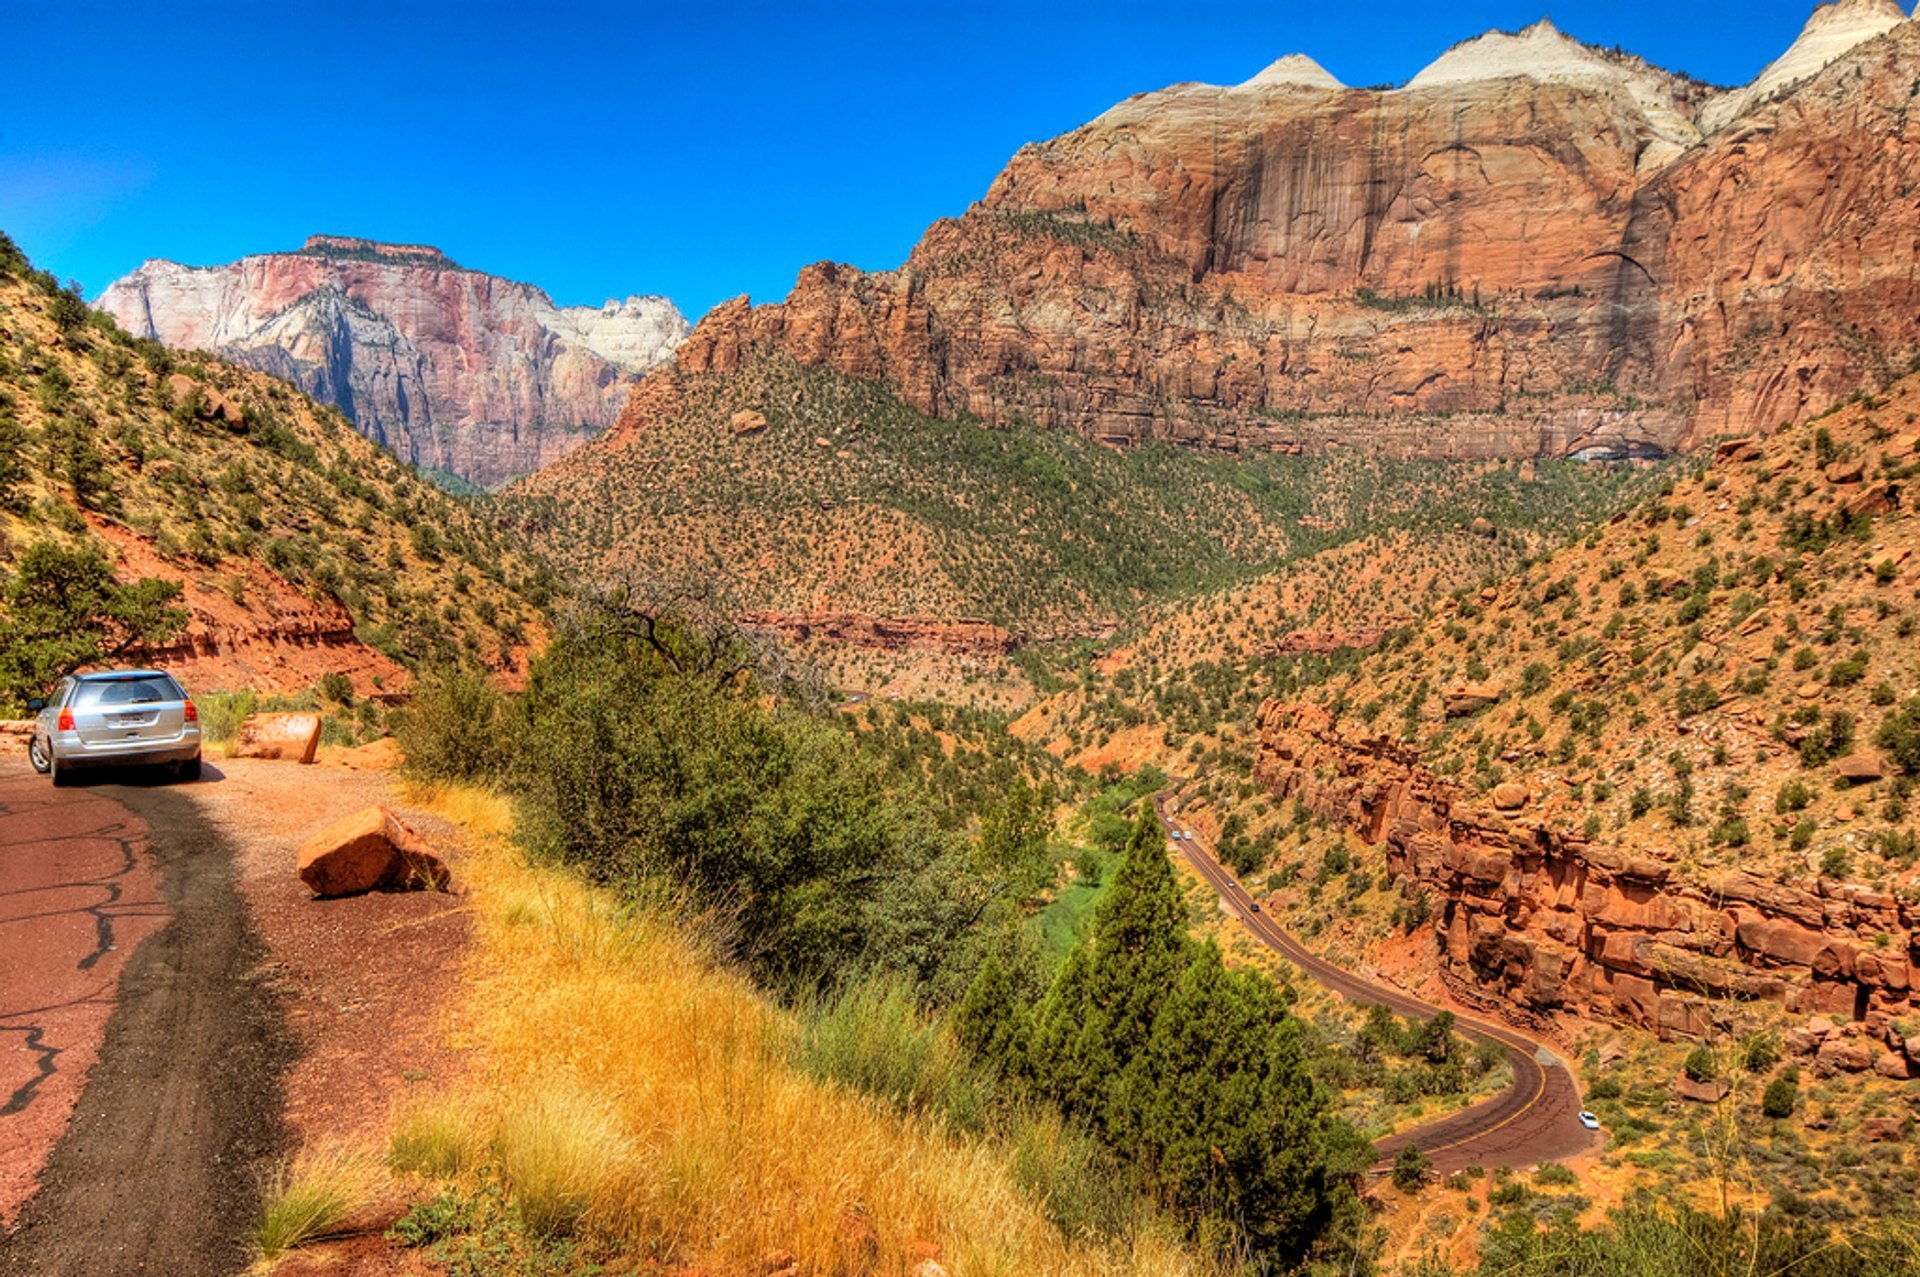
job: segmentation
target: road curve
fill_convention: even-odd
[[[1443,1176],[1470,1166],[1523,1168],[1584,1153],[1598,1138],[1579,1123],[1580,1090],[1569,1068],[1543,1044],[1510,1027],[1456,1012],[1456,1029],[1472,1041],[1491,1041],[1501,1046],[1514,1080],[1507,1090],[1445,1118],[1375,1141],[1381,1160],[1372,1170],[1384,1173],[1402,1147],[1412,1143],[1430,1158],[1435,1173]],[[1165,792],[1153,798],[1163,829],[1193,867],[1220,895],[1230,911],[1255,939],[1281,955],[1314,981],[1356,1003],[1384,1005],[1399,1015],[1426,1020],[1440,1009],[1391,987],[1362,978],[1314,955],[1262,911],[1233,875],[1217,861],[1205,839],[1168,816]],[[1176,841],[1170,837],[1176,830],[1186,835]]]

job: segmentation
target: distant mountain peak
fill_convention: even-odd
[[[1713,132],[1769,100],[1773,94],[1812,77],[1862,43],[1878,37],[1907,21],[1909,17],[1897,0],[1830,0],[1816,6],[1798,37],[1781,56],[1774,60],[1747,86],[1727,92],[1709,102],[1700,114],[1703,131]]]
[[[1634,76],[1631,68],[1559,30],[1549,19],[1543,18],[1517,32],[1494,30],[1451,47],[1409,81],[1405,88],[1411,90],[1520,77],[1545,82],[1627,82]]]
[[[1285,86],[1338,90],[1346,87],[1315,60],[1306,54],[1294,53],[1280,58],[1237,87],[1244,89],[1255,89]]]

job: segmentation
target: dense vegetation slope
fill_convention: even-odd
[[[1606,502],[1624,472],[1568,463],[1542,464],[1532,478],[1474,463],[1399,460],[1334,452],[1317,458],[1193,451],[1162,443],[1116,449],[1067,431],[930,418],[912,410],[878,384],[768,355],[727,374],[655,373],[643,384],[620,427],[586,449],[507,490],[494,505],[503,522],[530,532],[571,572],[586,579],[699,577],[727,582],[742,608],[989,620],[1028,637],[1111,629],[1148,601],[1196,595],[1383,528],[1461,529],[1479,517],[1543,528],[1571,524]]]
[[[190,683],[291,691],[328,673],[345,673],[361,692],[394,688],[412,667],[449,661],[512,668],[542,630],[537,606],[549,588],[544,570],[460,504],[354,432],[344,418],[273,378],[129,337],[0,238],[0,565],[13,564],[6,617],[9,658],[0,704],[21,700],[72,660],[48,628],[59,619],[26,614],[52,597],[51,568],[103,562],[120,584],[151,578],[180,615],[147,636],[146,651],[188,671]],[[82,607],[68,619],[91,623],[97,639],[113,627]]]
[[[1917,859],[1909,803],[1920,761],[1920,531],[1909,492],[1920,465],[1920,378],[1907,378],[1880,397],[1861,397],[1827,416],[1762,439],[1724,444],[1715,464],[1499,585],[1460,591],[1432,621],[1313,694],[1358,737],[1377,732],[1421,745],[1426,765],[1482,794],[1505,782],[1523,786],[1551,817],[1626,844],[1676,853],[1692,864],[1763,862],[1778,870],[1906,884]]]

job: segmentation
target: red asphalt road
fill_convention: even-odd
[[[1524,1168],[1585,1153],[1598,1137],[1579,1124],[1580,1089],[1570,1070],[1546,1045],[1510,1027],[1455,1012],[1457,1031],[1472,1041],[1492,1041],[1502,1048],[1514,1080],[1506,1091],[1445,1118],[1376,1141],[1376,1174],[1390,1169],[1393,1155],[1411,1143],[1430,1158],[1436,1175],[1446,1175],[1472,1166]],[[1191,865],[1219,893],[1233,915],[1254,938],[1279,953],[1310,978],[1355,1003],[1384,1005],[1399,1015],[1426,1020],[1441,1010],[1396,989],[1361,978],[1314,955],[1256,907],[1252,897],[1217,860],[1201,837],[1168,817],[1163,795],[1155,798],[1157,815],[1168,834],[1179,828],[1187,836],[1175,842]]]
[[[167,919],[147,845],[147,826],[119,803],[86,789],[56,789],[21,760],[0,760],[0,1227],[12,1222],[71,1114],[87,1071],[97,1058],[123,967],[137,945]]]

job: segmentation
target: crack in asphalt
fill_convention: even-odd
[[[93,829],[46,837],[34,836],[0,841],[0,853],[30,845],[38,848],[80,842],[112,844],[118,851],[118,866],[106,874],[86,879],[42,884],[1,892],[0,896],[34,896],[73,890],[104,892],[104,899],[74,907],[8,917],[8,922],[39,921],[81,913],[92,916],[95,947],[76,962],[75,970],[90,971],[117,946],[116,917],[164,915],[164,909],[142,910],[139,915],[126,915],[117,909],[124,895],[121,880],[136,868],[140,838],[124,820],[111,820]],[[36,1054],[35,1074],[12,1092],[0,1109],[0,1117],[15,1115],[29,1107],[42,1085],[56,1075],[63,1048],[45,1043],[46,1025],[38,1023],[12,1023],[20,1018],[88,1001],[81,998],[70,1002],[15,1011],[0,1010],[0,1032],[24,1034],[24,1049]],[[0,800],[0,819],[16,815],[14,804]],[[10,826],[17,829],[25,822],[13,821]]]
[[[0,1117],[8,1116],[24,1111],[39,1087],[56,1073],[56,1060],[63,1048],[43,1044],[44,1027],[37,1025],[16,1026],[0,1024],[0,1032],[8,1033],[19,1032],[24,1034],[24,1049],[37,1053],[36,1075],[15,1089],[4,1105],[0,1105]]]

